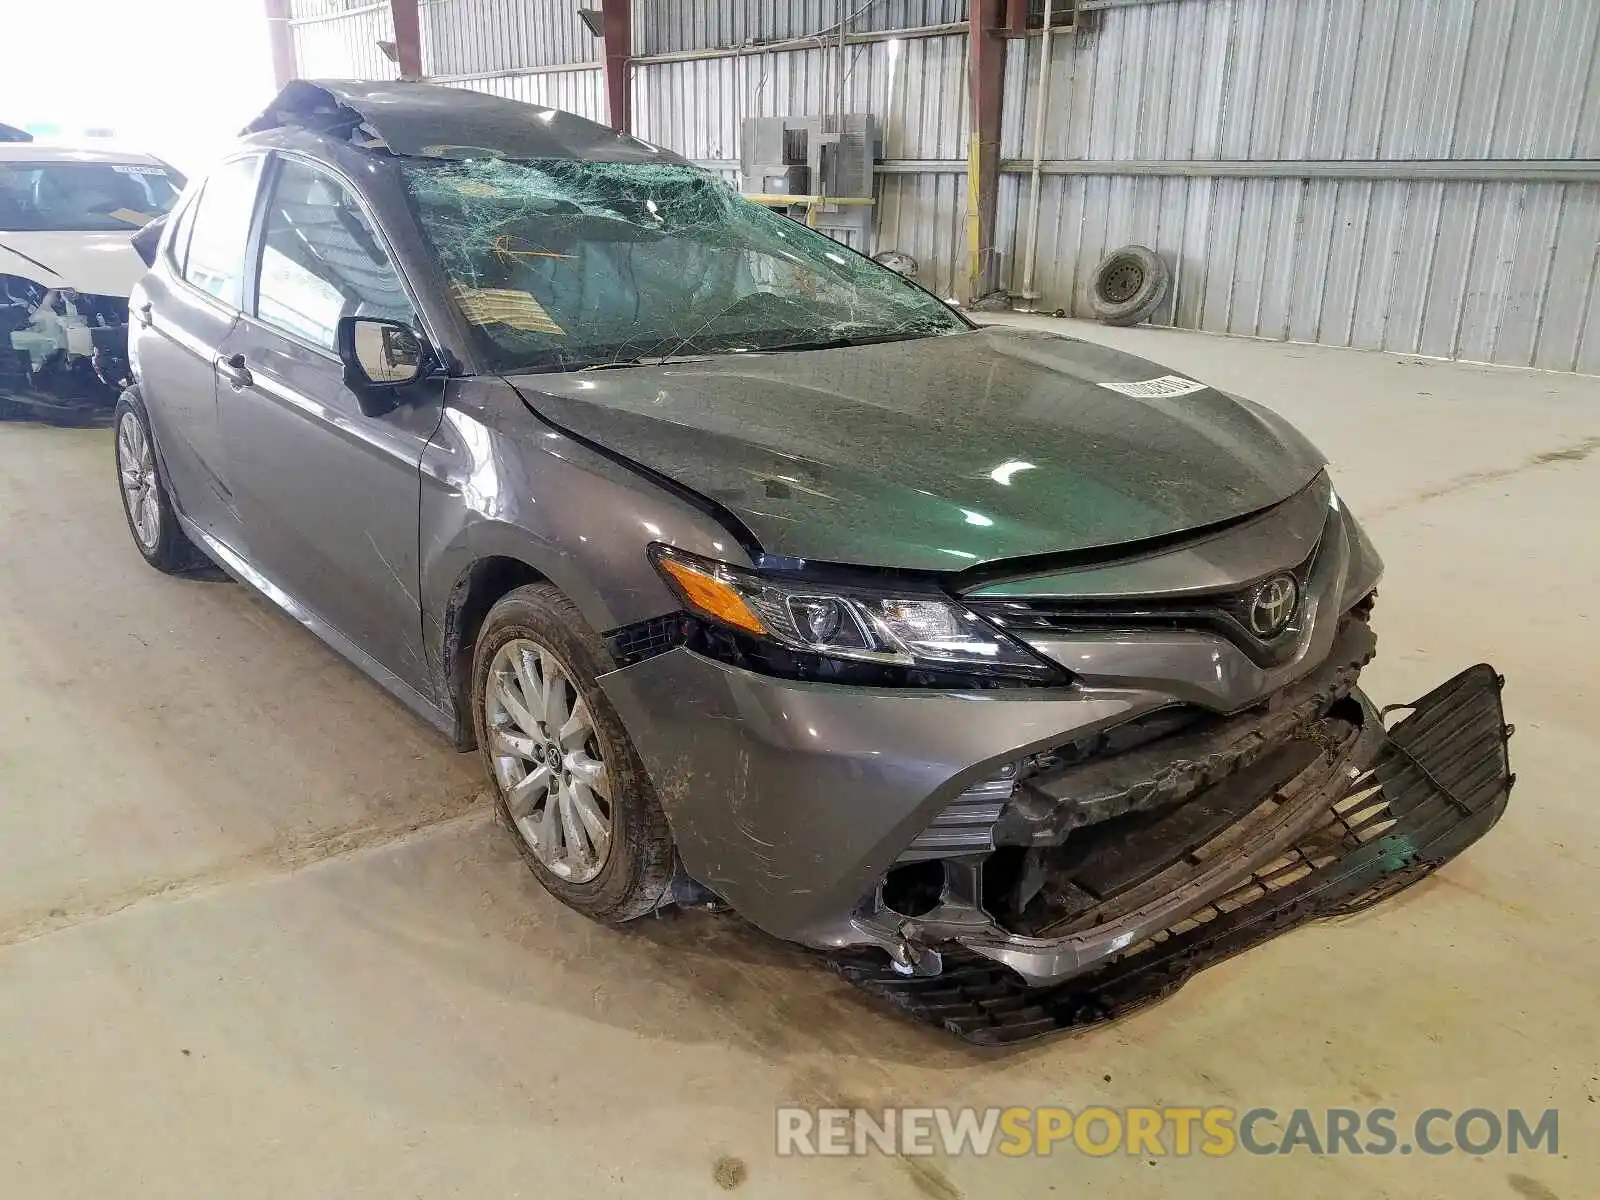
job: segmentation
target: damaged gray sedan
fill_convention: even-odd
[[[133,387],[117,412],[118,478],[136,547],[157,568],[180,572],[204,555],[278,604],[484,763],[506,826],[539,883],[581,913],[613,923],[682,903],[726,905],[771,934],[814,948],[852,982],[976,1042],[1012,1041],[1105,1018],[1171,989],[1198,968],[1306,920],[1371,904],[1447,861],[1500,818],[1511,786],[1497,674],[1474,666],[1386,721],[1360,690],[1381,563],[1311,444],[1269,410],[1117,351],[1041,332],[975,327],[925,291],[816,233],[752,205],[673,154],[564,113],[424,84],[294,82],[207,180],[189,188],[134,299]]]

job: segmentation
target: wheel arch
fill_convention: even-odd
[[[441,672],[454,710],[456,746],[465,752],[476,748],[476,737],[471,716],[471,682],[475,647],[488,613],[501,598],[518,588],[533,583],[550,582],[549,577],[522,558],[504,554],[487,554],[470,562],[459,573],[446,596],[441,631]]]
[[[477,520],[458,530],[456,536],[426,555],[423,586],[425,647],[437,681],[436,690],[447,700],[453,717],[454,741],[461,750],[474,749],[470,696],[473,654],[487,614],[504,595],[528,583],[551,583],[569,598],[592,629],[601,634],[639,618],[671,610],[677,603],[651,569],[640,545],[636,566],[619,577],[606,571],[605,562],[588,561],[545,542],[523,527],[493,520]]]

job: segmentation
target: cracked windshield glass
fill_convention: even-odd
[[[413,162],[404,165],[406,182],[456,302],[498,370],[558,370],[749,350],[798,349],[925,337],[964,331],[968,326],[936,298],[799,223],[745,201],[720,181],[689,165],[596,163],[569,160]]]

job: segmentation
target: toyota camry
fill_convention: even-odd
[[[1012,1041],[1095,1020],[1169,990],[1199,967],[1307,920],[1376,902],[1446,862],[1499,819],[1511,786],[1498,674],[1479,664],[1389,714],[1362,693],[1382,564],[1315,447],[1269,408],[1127,354],[1053,333],[974,324],[927,291],[812,230],[753,204],[677,155],[572,115],[423,83],[294,82],[177,206],[131,303],[134,378],[116,415],[116,467],[133,542],[152,566],[177,573],[206,558],[259,591],[481,761],[505,827],[540,885],[574,910],[613,924],[676,905],[727,907],[906,1011],[980,1042]]]

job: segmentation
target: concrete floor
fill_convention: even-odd
[[[1351,920],[1304,929],[1207,972],[1168,1001],[1108,1028],[1003,1055],[976,1052],[889,1016],[790,952],[723,919],[688,915],[613,932],[584,923],[539,892],[486,812],[475,759],[456,754],[306,634],[235,585],[167,579],[145,568],[128,542],[112,480],[110,433],[0,424],[0,886],[0,1195],[23,1197],[346,1197],[610,1195],[799,1197],[1183,1196],[1472,1196],[1580,1200],[1598,1191],[1600,945],[1594,935],[1600,659],[1600,381],[1333,350],[1049,323],[1122,346],[1281,409],[1319,441],[1390,565],[1377,613],[1383,653],[1366,680],[1379,700],[1404,700],[1483,657],[1506,672],[1519,783],[1508,816],[1482,845],[1395,901]],[[1209,1104],[1561,1109],[1562,1153],[1529,1157],[1201,1159],[776,1159],[772,1108],[782,1104]]]

